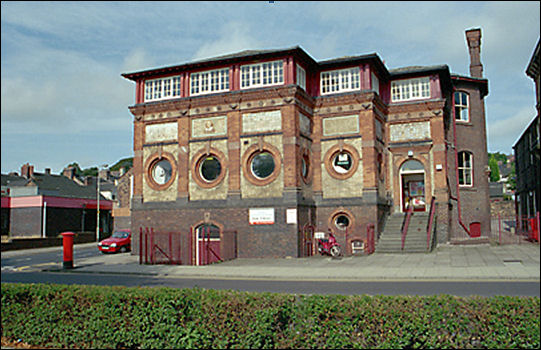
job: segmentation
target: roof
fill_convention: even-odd
[[[183,63],[175,65],[149,69],[135,72],[120,74],[127,79],[134,80],[148,75],[163,74],[178,72],[190,69],[199,68],[224,64],[240,60],[253,60],[265,57],[280,56],[291,54],[296,54],[300,56],[309,64],[315,64],[315,60],[311,57],[299,46],[294,46],[289,48],[277,49],[255,50],[244,50],[239,52],[203,59]]]
[[[96,199],[96,192],[95,187],[89,186],[82,186],[62,175],[46,174],[38,173],[34,172],[30,179],[19,176],[7,175],[2,174],[1,177],[2,186],[13,188],[14,187],[24,187],[32,184],[38,187],[38,194],[46,196],[62,197],[67,198]],[[103,196],[101,198],[105,199]]]
[[[539,53],[540,49],[540,41],[539,39],[535,48],[528,66],[526,70],[526,74],[533,79],[535,79],[540,73],[540,64],[541,66]]]
[[[489,195],[491,198],[498,197],[503,197],[503,183],[495,182],[490,182],[489,185]]]
[[[4,186],[8,187],[15,186],[23,186],[27,184],[28,180],[25,178],[21,176],[9,174],[1,174],[1,185]]]
[[[247,61],[254,60],[276,56],[283,56],[293,54],[303,59],[307,64],[318,66],[325,69],[346,63],[353,63],[363,61],[373,61],[375,65],[380,71],[381,74],[388,75],[388,72],[378,55],[374,53],[364,55],[350,56],[325,60],[318,62],[313,59],[301,46],[294,46],[288,48],[260,50],[246,50],[234,53],[188,62],[176,65],[168,66],[121,74],[124,78],[132,80],[151,75],[172,73],[197,68],[202,68],[208,66],[215,66],[241,60]]]
[[[451,78],[454,80],[458,80],[458,81],[476,84],[480,86],[482,95],[484,97],[488,95],[488,80],[484,78],[480,78],[455,74],[451,74]]]

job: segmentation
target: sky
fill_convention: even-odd
[[[323,2],[255,1],[251,2],[49,2],[1,1],[1,173],[18,172],[23,164],[30,163],[40,173],[47,167],[55,174],[74,161],[82,168],[114,164],[121,159],[133,156],[133,117],[127,108],[135,103],[135,84],[120,76],[124,73],[178,64],[250,49],[276,49],[300,46],[315,60],[377,53],[388,69],[410,66],[448,65],[452,74],[469,75],[469,57],[465,37],[466,29],[481,28],[481,61],[484,67],[484,76],[489,82],[489,94],[485,99],[489,152],[513,153],[512,147],[535,115],[535,84],[525,73],[540,35],[540,2],[497,1],[493,2]]]

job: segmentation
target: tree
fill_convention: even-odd
[[[498,164],[498,160],[494,156],[493,154],[489,154],[489,159],[490,177],[490,181],[492,182],[496,182],[500,180],[500,176]]]

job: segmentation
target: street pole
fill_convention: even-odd
[[[100,230],[100,169],[104,167],[109,167],[107,166],[109,165],[105,164],[99,167],[98,166],[97,183],[97,216],[96,235],[96,239],[98,243],[100,239],[99,228]]]

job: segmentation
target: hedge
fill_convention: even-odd
[[[146,348],[150,349],[193,348],[291,348],[295,349],[408,348],[540,348],[540,308],[539,297],[457,297],[448,295],[426,296],[380,296],[302,295],[211,290],[133,287],[110,287],[48,284],[19,284],[1,283],[1,324],[2,338],[13,341],[18,340],[35,346],[57,348]]]

